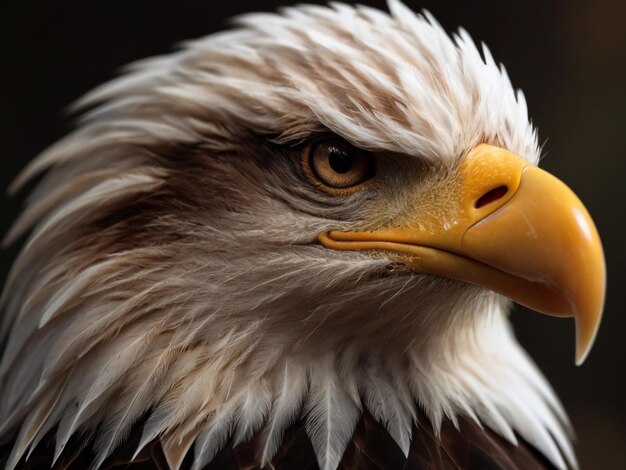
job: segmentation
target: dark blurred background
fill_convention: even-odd
[[[571,416],[578,436],[577,448],[582,468],[591,469],[626,468],[626,317],[622,312],[626,299],[626,248],[623,241],[626,212],[626,1],[531,0],[523,1],[405,0],[415,10],[428,8],[449,32],[463,25],[475,40],[487,43],[497,61],[503,61],[515,86],[524,91],[546,155],[541,165],[569,184],[587,206],[595,220],[604,243],[608,266],[608,294],[604,319],[593,351],[583,367],[574,367],[574,322],[548,318],[517,307],[512,317],[518,337],[553,384]],[[180,40],[202,36],[228,27],[228,17],[252,10],[271,10],[288,2],[284,0],[243,1],[183,0],[174,1],[132,0],[37,2],[30,0],[0,2],[0,190],[4,190],[24,164],[71,129],[73,121],[64,114],[65,107],[93,87],[115,76],[120,66],[135,60],[169,51]],[[0,233],[5,233],[24,199],[23,193],[13,199],[0,196]],[[5,277],[18,248],[13,247],[0,254],[0,281]],[[383,0],[361,2],[386,10]]]

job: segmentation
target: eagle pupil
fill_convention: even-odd
[[[353,157],[349,153],[344,150],[337,148],[330,147],[328,154],[328,159],[330,167],[337,173],[341,174],[345,174],[352,168],[353,164]]]

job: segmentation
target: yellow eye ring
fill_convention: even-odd
[[[364,189],[375,174],[375,168],[373,159],[369,153],[357,148],[339,137],[333,137],[316,141],[306,146],[303,151],[301,161],[303,170],[308,178],[317,186],[328,193],[339,196],[348,195]]]

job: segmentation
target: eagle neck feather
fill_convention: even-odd
[[[456,426],[458,416],[463,416],[491,429],[516,445],[518,435],[545,454],[557,468],[576,467],[576,461],[571,447],[567,419],[552,391],[530,360],[514,340],[505,317],[498,311],[474,333],[484,341],[469,348],[465,345],[465,354],[436,352],[425,358],[418,347],[385,359],[351,347],[315,354],[291,354],[278,359],[272,355],[266,369],[250,377],[233,376],[228,379],[230,389],[222,398],[205,403],[201,413],[204,418],[195,420],[193,425],[172,426],[172,416],[177,413],[171,408],[157,409],[148,421],[137,454],[142,447],[161,435],[171,440],[172,434],[182,440],[195,439],[193,467],[199,469],[209,463],[229,438],[244,443],[254,435],[258,436],[257,460],[263,465],[271,461],[281,444],[284,432],[297,420],[303,419],[321,469],[328,470],[337,468],[348,442],[365,410],[382,424],[406,457],[412,438],[412,430],[418,411],[426,414],[437,434],[446,418]]]

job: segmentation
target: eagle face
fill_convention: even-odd
[[[597,232],[583,205],[562,183],[536,167],[540,152],[521,91],[514,91],[503,68],[497,66],[485,46],[480,53],[464,30],[450,38],[429,14],[416,15],[395,0],[389,2],[391,13],[339,4],[284,9],[281,13],[240,16],[237,29],[188,43],[180,52],[134,64],[126,75],[94,91],[78,104],[86,113],[79,128],[34,161],[15,186],[46,170],[8,241],[33,228],[4,290],[4,324],[8,339],[0,367],[0,432],[12,442],[7,468],[14,468],[49,437],[56,462],[77,434],[92,442],[94,468],[112,457],[138,422],[143,424],[132,458],[157,441],[170,468],[179,468],[189,454],[194,468],[203,468],[228,442],[243,443],[257,435],[256,464],[266,466],[279,451],[286,428],[302,419],[320,468],[336,469],[361,416],[367,412],[384,427],[405,456],[409,455],[418,412],[425,414],[437,435],[444,421],[464,416],[517,445],[519,437],[538,449],[555,467],[575,466],[566,416],[552,391],[512,336],[506,317],[509,298],[551,315],[577,317],[577,360],[585,359],[599,322],[604,296],[604,262]]]

